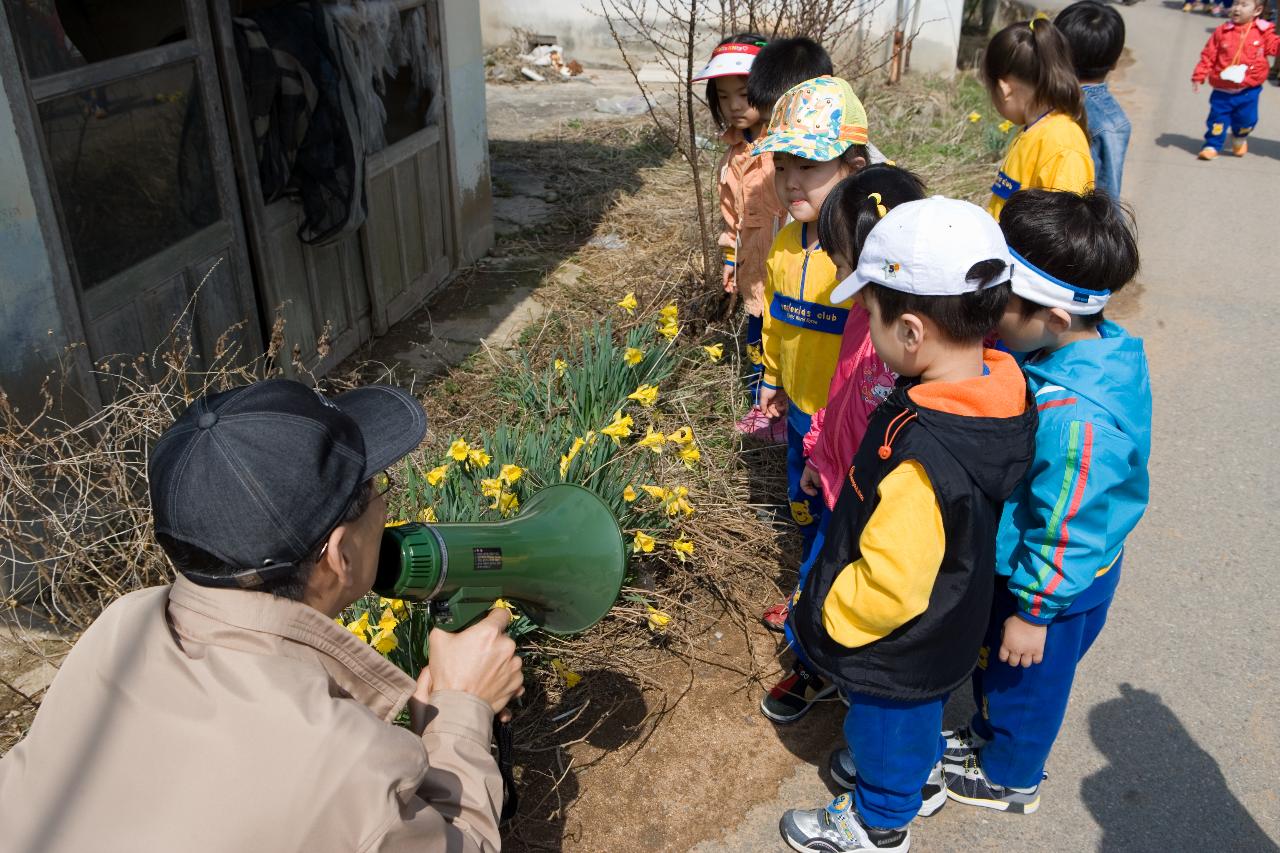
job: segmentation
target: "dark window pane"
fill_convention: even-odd
[[[208,149],[208,136],[192,64],[173,66],[99,88],[78,92],[40,104],[39,110],[54,179],[81,285],[87,288],[106,279],[211,224],[221,217]]]
[[[185,5],[175,0],[143,3],[112,0],[49,0],[3,0],[13,34],[26,64],[28,77],[36,78],[83,65],[129,54],[186,38]]]

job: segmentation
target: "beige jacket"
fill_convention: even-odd
[[[720,138],[728,146],[719,170],[719,187],[721,211],[724,227],[717,241],[728,260],[735,262],[735,278],[739,295],[749,313],[759,317],[766,308],[763,297],[766,275],[766,261],[773,239],[787,216],[787,209],[778,199],[774,186],[774,171],[771,154],[751,155],[752,147],[741,130],[729,127]]]
[[[464,693],[434,692],[430,720],[422,737],[392,724],[414,689],[414,681],[345,629],[311,607],[254,591],[205,589],[181,578],[173,586],[142,589],[113,603],[80,639],[60,669],[25,740],[0,761],[0,851],[25,853],[261,851],[270,853],[340,851],[498,851],[502,785],[490,748],[493,713],[483,701]]]

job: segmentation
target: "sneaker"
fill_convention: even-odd
[[[1248,151],[1248,147],[1247,140],[1243,139],[1238,139],[1233,141],[1232,150],[1233,155],[1237,157],[1244,157]]]
[[[866,826],[854,808],[852,795],[845,793],[837,797],[825,808],[806,810],[788,810],[780,819],[779,830],[786,843],[795,851],[820,851],[824,853],[843,853],[847,851],[900,851],[904,853],[910,849],[909,827],[886,830],[874,829]]]
[[[921,790],[922,804],[917,814],[922,817],[928,817],[938,812],[946,804],[947,796],[942,762],[940,760],[931,771],[928,779]],[[846,747],[834,750],[830,757],[828,768],[833,780],[844,789],[852,791],[856,784],[856,769],[851,752]]]
[[[772,631],[782,633],[785,629],[785,625],[789,612],[789,601],[784,601],[770,607],[764,611],[761,620],[763,625],[768,629]]]
[[[962,763],[945,763],[944,768],[944,782],[949,799],[970,805],[1020,814],[1032,814],[1038,809],[1040,802],[1038,785],[1029,790],[1018,790],[997,785],[986,778],[978,759],[978,753],[973,753]]]
[[[942,730],[941,735],[946,741],[943,756],[943,761],[949,763],[962,764],[970,755],[974,754],[987,743],[986,739],[973,732],[970,727],[964,726],[954,730]]]
[[[1208,161],[1215,159],[1218,155],[1219,152],[1215,149],[1210,147],[1205,147],[1197,154],[1199,160]]]
[[[1188,2],[1181,7],[1181,12],[1188,13],[1192,11],[1193,4]]]
[[[753,406],[749,411],[736,425],[736,430],[741,434],[759,438],[772,427],[772,420],[757,406]]]
[[[786,724],[797,721],[807,713],[815,703],[832,695],[836,689],[834,684],[829,684],[797,663],[796,666],[774,686],[761,702],[762,713],[775,723]]]

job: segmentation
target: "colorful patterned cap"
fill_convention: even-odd
[[[868,143],[867,116],[864,107],[845,80],[831,76],[821,76],[801,83],[786,91],[775,104],[766,134],[753,148],[752,155],[768,152],[786,152],[809,160],[829,161],[838,157],[853,144]]]

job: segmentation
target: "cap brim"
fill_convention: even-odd
[[[787,153],[811,160],[826,162],[839,158],[853,143],[848,140],[818,140],[808,134],[782,132],[771,134],[761,139],[753,148],[751,153],[754,157],[764,153]]]
[[[364,441],[366,458],[364,480],[390,466],[418,447],[426,434],[427,422],[424,410],[415,398],[401,389],[384,385],[369,385],[352,390],[331,399],[336,406],[355,421],[360,430]]]
[[[849,300],[868,284],[871,280],[865,279],[860,280],[856,271],[838,283],[831,293],[830,297],[832,304],[838,304]]]

